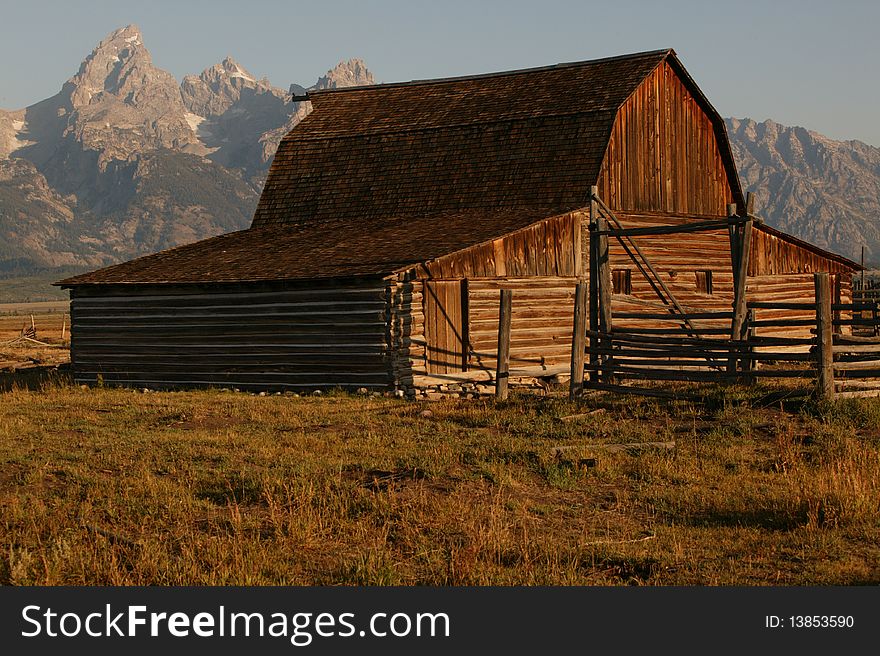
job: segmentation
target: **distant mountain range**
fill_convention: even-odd
[[[61,267],[96,267],[249,226],[270,161],[282,137],[311,110],[309,102],[289,102],[291,92],[304,93],[305,88],[294,84],[286,91],[272,86],[266,79],[257,80],[231,57],[181,82],[153,65],[139,29],[132,24],[109,35],[87,57],[55,96],[19,111],[0,111],[0,275],[14,275]],[[359,59],[339,64],[309,88],[318,89],[375,83],[371,74]]]
[[[186,76],[180,85],[171,74],[154,66],[139,29],[132,25],[109,34],[81,64],[78,72],[52,97],[19,111],[0,111],[0,276],[24,275],[60,268],[92,268],[248,226],[270,163],[281,138],[311,110],[311,103],[290,101],[307,90],[293,83],[286,91],[256,78],[230,57],[198,74]],[[757,193],[757,208],[770,224],[855,259],[864,243],[868,262],[880,262],[880,149],[855,141],[837,142],[805,129],[729,118],[727,124],[744,187]],[[374,78],[361,60],[343,61],[308,88],[314,89],[373,84]]]
[[[726,119],[727,126],[743,187],[756,193],[756,211],[772,225],[820,246],[858,261],[864,244],[866,265],[880,266],[880,149],[858,141],[836,141],[800,127],[788,127],[769,120],[760,123],[747,119]]]

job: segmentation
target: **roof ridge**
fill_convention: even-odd
[[[297,130],[291,130],[283,137],[283,141],[320,141],[381,135],[404,134],[447,130],[451,128],[463,128],[477,126],[497,125],[507,123],[532,121],[538,119],[550,119],[563,117],[567,118],[603,114],[615,113],[616,109],[607,109],[603,108],[583,111],[548,113],[523,115],[494,119],[484,119],[464,122],[430,125],[415,125],[411,127],[389,128],[378,127],[350,133],[328,132],[320,136],[308,134],[294,134]]]
[[[307,95],[311,97],[356,91],[372,90],[447,83],[509,76],[605,63],[655,55],[665,57],[676,52],[671,48],[664,48],[655,50],[646,51],[593,59],[559,63],[550,65],[476,74],[428,79],[418,79],[407,81],[315,90],[309,91]]]

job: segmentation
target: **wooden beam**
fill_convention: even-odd
[[[497,399],[503,400],[507,398],[508,393],[510,346],[511,311],[512,303],[512,289],[500,289],[498,340],[496,374],[496,388],[495,395]]]
[[[814,282],[816,306],[817,332],[817,368],[818,372],[817,393],[821,399],[834,399],[834,379],[832,338],[833,332],[831,306],[831,292],[830,277],[827,272],[814,273]]]
[[[574,215],[573,230],[572,254],[573,258],[572,267],[573,274],[579,278],[585,278],[586,274],[584,243],[585,237],[585,229],[584,222],[579,215]]]
[[[735,280],[738,269],[738,259],[739,255],[738,250],[739,245],[738,240],[738,236],[739,226],[731,224],[728,227],[730,245],[732,272]],[[727,205],[727,214],[729,219],[735,218],[737,214],[737,210],[735,202]]]
[[[462,324],[461,333],[462,351],[461,356],[461,370],[466,373],[469,369],[470,349],[470,327],[469,294],[469,284],[468,279],[463,279],[460,284],[460,296],[461,320]]]
[[[596,235],[599,205],[597,201],[598,187],[594,185],[590,187],[589,241],[589,324],[591,333],[598,333],[600,329],[599,321],[598,260],[598,239]],[[591,335],[590,342],[591,349],[599,348],[599,340]],[[598,364],[598,356],[591,354],[590,359],[590,364]],[[595,383],[598,379],[598,373],[592,373],[591,378]]]
[[[607,227],[606,220],[602,217],[598,217],[596,223],[597,265],[599,307],[599,324],[600,332],[606,336],[612,332],[612,305],[611,301],[612,289],[612,277],[610,265],[610,254],[608,238],[607,234],[603,234]],[[604,336],[600,341],[600,346],[610,347],[610,338]],[[600,377],[603,382],[613,383],[609,376],[602,373]],[[612,356],[605,356],[606,364],[611,365]]]
[[[570,445],[560,446],[551,448],[550,453],[556,457],[567,451],[577,450],[590,451],[600,451],[608,453],[621,453],[626,452],[635,453],[649,449],[666,450],[674,450],[677,442],[673,441],[657,442],[643,442],[604,444],[592,444]]]
[[[731,324],[730,337],[732,341],[746,340],[747,316],[748,309],[746,295],[746,290],[753,222],[750,218],[741,226],[737,249],[737,267],[734,277],[734,288],[733,317]],[[732,356],[728,362],[728,371],[732,373],[737,369],[737,360]]]
[[[587,314],[588,286],[586,282],[581,281],[576,285],[572,342],[569,397],[572,401],[582,392],[583,388]]]
[[[747,220],[734,217],[732,219],[712,220],[690,223],[681,225],[663,226],[653,226],[638,228],[607,229],[602,233],[615,238],[624,237],[666,235],[719,230],[743,223]]]

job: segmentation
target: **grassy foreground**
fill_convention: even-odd
[[[508,402],[450,400],[423,405],[392,399],[331,394],[322,397],[256,396],[222,391],[157,393],[61,386],[0,394],[0,584],[878,584],[880,578],[880,400],[853,400],[826,407],[809,405],[790,412],[758,402],[758,392],[732,388],[699,405],[596,395],[576,405],[557,399],[516,398]],[[675,450],[614,453],[592,450],[585,445],[676,440]],[[570,422],[558,417],[605,408]],[[573,447],[556,456],[553,447]]]

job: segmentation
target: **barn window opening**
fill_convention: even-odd
[[[711,295],[713,294],[713,286],[712,271],[710,270],[695,271],[696,285],[697,291],[702,294]]]
[[[631,272],[629,269],[614,269],[612,272],[612,290],[614,294],[632,295]]]

